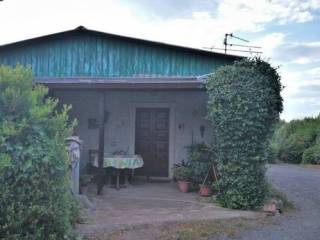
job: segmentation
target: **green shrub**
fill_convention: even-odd
[[[69,239],[71,235],[71,221],[76,217],[72,211],[75,207],[69,188],[68,169],[68,159],[65,147],[65,138],[70,135],[74,124],[68,122],[68,107],[64,107],[60,113],[55,110],[58,102],[50,98],[45,98],[47,94],[47,89],[39,85],[32,85],[33,77],[30,69],[24,69],[20,66],[13,68],[0,66],[0,217],[0,238],[8,240],[20,239],[18,240],[45,239],[54,240]]]
[[[303,161],[301,161],[305,164],[320,164],[320,144],[317,144],[307,149],[303,152],[303,157],[302,155]]]
[[[310,139],[307,137],[303,135],[299,134],[292,134],[285,140],[280,149],[278,157],[280,161],[290,163],[297,163],[295,164],[301,163],[302,159],[302,155],[305,149],[311,144]]]
[[[277,160],[288,163],[295,163],[297,164],[302,162],[302,156],[304,151],[308,148],[314,145],[319,142],[320,136],[320,120],[319,116],[314,118],[307,118],[300,120],[293,120],[288,123],[281,123],[281,125],[275,132],[270,143],[269,147],[270,159],[272,157]]]
[[[281,88],[280,77],[276,70],[267,63],[259,59],[245,59],[236,62],[232,65],[224,66],[220,68],[212,75],[209,78],[206,85],[209,97],[208,104],[208,119],[212,122],[214,133],[219,175],[218,185],[220,190],[217,199],[223,206],[233,208],[246,209],[257,208],[263,204],[267,190],[267,184],[265,178],[265,168],[267,147],[274,128],[279,119],[279,114],[282,110],[282,99],[280,95]]]
[[[212,171],[209,172],[210,167],[211,168],[212,164],[214,161],[214,153],[213,149],[209,146],[205,144],[193,144],[195,145],[191,145],[188,149],[188,161],[189,161],[192,172],[192,182],[195,184],[202,184],[208,174],[208,176],[205,183],[210,184],[214,181],[214,176],[212,175]]]

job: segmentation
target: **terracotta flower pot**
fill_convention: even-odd
[[[199,184],[200,188],[199,192],[200,196],[205,197],[210,197],[212,194],[211,187],[207,185],[200,184],[200,186]]]
[[[87,185],[82,185],[84,186],[80,186],[80,194],[84,194],[87,193],[88,187]]]
[[[180,191],[184,193],[185,193],[189,192],[190,184],[190,182],[186,181],[184,181],[178,180],[178,186]]]

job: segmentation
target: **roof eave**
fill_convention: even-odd
[[[50,89],[116,89],[140,89],[148,90],[146,89],[155,90],[188,90],[196,89],[200,90],[203,89],[203,82],[195,77],[166,77],[140,78],[136,77],[118,78],[104,78],[82,77],[69,77],[67,78],[39,78],[35,80],[36,83],[46,85]]]

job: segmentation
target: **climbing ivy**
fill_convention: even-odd
[[[280,93],[282,88],[279,75],[276,68],[272,67],[269,63],[258,58],[238,60],[232,65],[220,67],[214,74],[209,77],[206,83],[206,87],[209,99],[208,102],[208,117],[212,124],[214,129],[215,146],[217,150],[218,171],[220,177],[218,183],[220,191],[218,197],[218,201],[225,207],[241,209],[252,209],[261,206],[264,200],[267,189],[265,174],[266,152],[268,140],[272,133],[275,125],[279,118],[279,113],[283,110],[282,99]]]

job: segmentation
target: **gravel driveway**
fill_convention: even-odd
[[[268,171],[268,176],[274,185],[286,194],[289,200],[293,201],[298,210],[286,216],[281,216],[275,219],[276,222],[273,224],[261,226],[257,229],[244,231],[239,234],[235,239],[250,240],[320,240],[320,169],[309,169],[297,166],[289,165],[271,165]],[[212,238],[212,240],[226,240],[229,238],[222,237]]]

